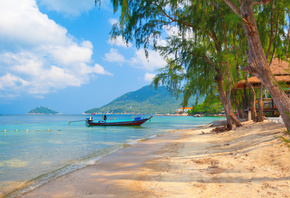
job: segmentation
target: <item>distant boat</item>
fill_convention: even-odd
[[[152,117],[146,118],[136,117],[136,118],[129,120],[122,120],[118,121],[114,120],[113,121],[109,120],[106,121],[102,120],[94,122],[94,119],[90,117],[91,118],[87,118],[86,123],[91,126],[139,126],[141,125],[152,118],[154,116],[150,116]]]

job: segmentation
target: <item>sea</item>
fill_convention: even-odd
[[[90,126],[86,125],[84,120],[90,116],[86,115],[0,115],[0,196],[16,197],[26,192],[34,189],[60,176],[89,165],[94,164],[99,160],[121,149],[130,145],[137,144],[141,140],[153,138],[158,135],[167,133],[177,129],[188,129],[208,124],[215,120],[225,119],[221,117],[203,117],[181,116],[155,116],[149,121],[140,126]],[[121,120],[130,119],[134,116],[147,117],[151,115],[107,115],[108,119]],[[91,116],[96,120],[102,120],[102,115]]]

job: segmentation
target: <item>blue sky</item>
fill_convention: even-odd
[[[143,49],[136,49],[133,43],[126,45],[120,37],[112,41],[109,36],[112,24],[118,21],[118,14],[114,14],[109,0],[103,0],[100,7],[96,7],[93,0],[1,0],[0,5],[0,114],[24,114],[38,106],[45,106],[62,113],[67,114],[81,113],[89,109],[102,106],[106,104],[125,93],[136,90],[151,83],[157,69],[163,67],[166,63],[160,55],[153,51],[149,51],[149,59],[146,59]]]

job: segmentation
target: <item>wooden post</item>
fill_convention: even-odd
[[[274,110],[274,102],[272,97],[272,107]],[[271,111],[272,117],[274,117],[274,111],[275,110]]]
[[[247,120],[250,121],[252,119],[251,116],[251,112],[252,111],[248,110],[248,116]]]
[[[244,85],[244,96],[243,100],[244,110],[245,111],[247,107],[247,98],[246,89],[246,85]]]
[[[248,100],[248,108],[250,111],[251,101],[251,91],[249,86]]]

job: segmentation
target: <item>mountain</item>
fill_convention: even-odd
[[[41,107],[37,107],[28,112],[28,114],[59,114],[59,113],[53,110],[50,110],[52,109],[46,107],[40,106]]]
[[[177,109],[181,107],[182,99],[181,95],[177,101],[175,96],[170,95],[170,94],[165,87],[158,87],[157,91],[156,89],[148,85],[136,91],[130,92],[125,94],[121,96],[104,106],[100,108],[95,108],[85,111],[85,113],[139,113],[148,114],[157,113],[161,114],[170,113],[174,113]],[[195,98],[191,98],[188,104],[191,106],[195,103]]]

